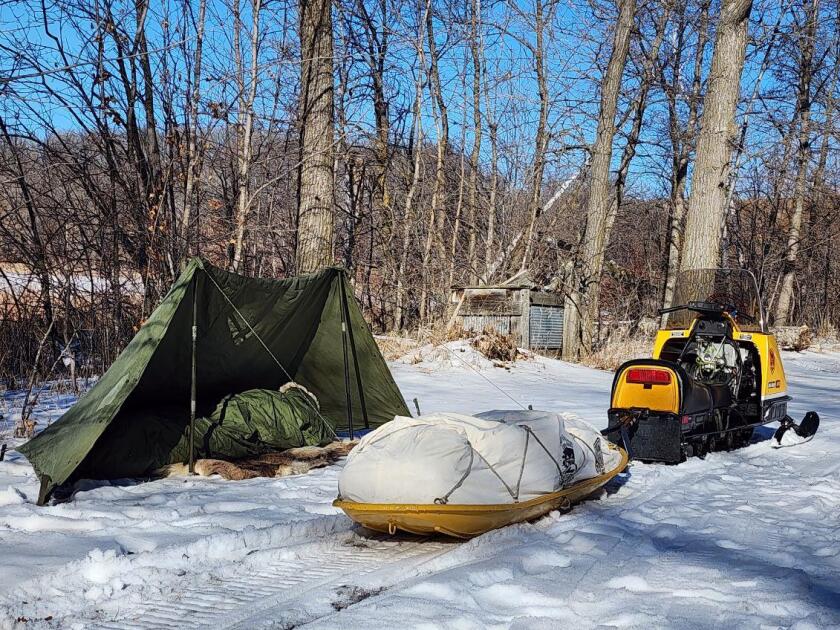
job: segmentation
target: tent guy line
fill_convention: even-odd
[[[272,359],[283,372],[286,378],[290,381],[294,380],[284,366],[270,349],[248,320],[235,305],[230,299],[222,288],[211,275],[205,272],[205,276],[208,277],[237,315],[243,322]],[[308,397],[304,397],[305,400],[312,408],[325,424],[336,439],[340,439],[328,421],[324,418],[316,404]],[[204,263],[200,263],[202,270]]]
[[[518,406],[523,410],[528,410],[528,408],[502,388],[499,386],[469,363],[458,357],[456,353],[445,344],[439,346],[465,366],[474,372],[502,394]]]

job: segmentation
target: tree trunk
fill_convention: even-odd
[[[385,68],[388,51],[388,37],[390,30],[387,0],[377,0],[379,15],[379,26],[365,4],[365,0],[356,0],[357,13],[362,22],[366,35],[364,51],[370,75],[376,134],[374,142],[374,152],[377,164],[376,179],[376,192],[377,202],[390,213],[391,207],[390,193],[386,176],[390,159],[389,150],[389,138],[390,130],[389,107],[385,92]]]
[[[445,220],[445,159],[448,152],[448,136],[449,130],[447,106],[442,91],[438,66],[438,55],[434,32],[434,19],[431,1],[429,0],[425,16],[426,24],[426,32],[429,49],[429,81],[431,93],[436,105],[435,118],[438,136],[434,186],[429,214],[428,230],[422,258],[422,277],[423,288],[421,293],[420,310],[421,321],[428,318],[428,303],[432,273],[430,267],[432,246],[436,244],[441,263],[445,259],[443,227]]]
[[[200,163],[197,139],[199,131],[199,110],[201,90],[203,47],[206,7],[206,0],[200,0],[196,27],[192,82],[191,89],[186,99],[187,111],[187,116],[189,120],[189,135],[186,160],[186,177],[184,195],[184,202],[180,224],[180,229],[182,241],[181,248],[181,257],[188,256],[190,252],[191,230],[191,222],[194,218],[193,210],[197,203],[195,192]]]
[[[412,177],[405,199],[403,218],[403,229],[401,249],[397,273],[395,327],[401,330],[406,326],[406,295],[405,278],[413,223],[414,201],[421,174],[421,162],[423,138],[422,113],[422,94],[423,86],[422,73],[418,72],[415,88],[415,99],[413,111],[415,129],[412,160],[413,164]],[[422,49],[418,54],[422,60]]]
[[[480,26],[481,16],[481,0],[471,0],[471,24],[470,45],[473,69],[472,95],[473,99],[473,144],[470,156],[470,176],[468,190],[468,246],[467,251],[468,283],[474,284],[478,276],[478,265],[476,257],[476,224],[479,212],[478,205],[478,186],[479,162],[482,138],[481,93],[481,83],[482,67],[481,50],[482,46]]]
[[[488,210],[487,229],[485,238],[484,271],[482,277],[484,283],[490,282],[494,269],[494,249],[496,233],[497,198],[498,182],[498,126],[494,120],[488,124],[491,149],[491,179],[488,203]]]
[[[488,72],[485,71],[483,81],[485,104],[485,117],[487,121],[489,142],[491,149],[490,174],[491,180],[488,201],[488,212],[486,233],[483,270],[481,277],[483,283],[489,283],[493,274],[494,257],[494,250],[496,234],[497,199],[499,180],[498,165],[499,161],[498,124],[495,103],[491,95],[491,87],[489,83]],[[487,64],[485,55],[486,49],[482,47],[482,55],[483,65],[486,70]]]
[[[528,225],[525,234],[524,249],[520,267],[520,272],[526,270],[530,260],[533,244],[535,227],[541,213],[541,202],[542,182],[545,166],[545,158],[548,142],[548,132],[547,128],[549,99],[545,66],[545,56],[544,37],[545,21],[543,0],[537,0],[535,10],[535,45],[531,50],[534,60],[538,91],[540,100],[540,110],[538,124],[535,137],[535,144],[532,171],[532,183],[528,215]]]
[[[726,190],[733,146],[736,137],[735,114],[740,92],[740,80],[744,62],[749,17],[753,0],[723,0],[705,98],[692,181],[692,189],[687,212],[683,249],[681,255],[681,270],[719,267],[721,254],[721,229],[725,218]]]
[[[607,218],[605,244],[609,243],[613,225],[623,199],[629,169],[636,154],[640,141],[643,124],[648,102],[648,96],[653,80],[653,68],[659,57],[659,52],[666,33],[666,28],[671,12],[671,5],[667,2],[656,21],[654,40],[649,50],[644,57],[640,83],[635,98],[631,104],[629,111],[632,124],[622,154],[615,180],[613,198]],[[603,251],[601,256],[603,260]]]
[[[834,128],[833,124],[836,104],[835,94],[840,76],[840,63],[835,55],[834,62],[834,68],[830,80],[827,84],[824,111],[822,140],[813,177],[813,196],[812,205],[816,207],[821,205],[831,196],[826,187],[826,171],[828,154]],[[833,243],[830,239],[823,246],[823,254],[824,258],[820,310],[820,318],[822,322],[831,323],[831,318],[829,296],[829,288],[832,276]],[[835,15],[835,40],[833,46],[836,52],[840,54],[840,27],[840,11]],[[827,226],[824,222],[822,228],[829,234],[833,232],[833,224],[837,219],[837,215],[829,210]]]
[[[681,129],[678,111],[677,95],[681,90],[681,53],[684,40],[684,7],[680,17],[681,22],[678,27],[678,43],[673,64],[673,83],[667,87],[665,91],[668,102],[669,118],[669,132],[672,154],[671,193],[671,212],[669,217],[668,252],[663,293],[663,309],[671,306],[680,263],[686,203],[685,192],[689,161],[698,131],[698,113],[702,84],[703,61],[708,40],[708,21],[711,0],[704,0],[701,5],[694,61],[691,92],[688,101],[688,113],[685,129]],[[663,315],[662,325],[664,326],[667,315]]]
[[[797,175],[795,184],[793,210],[788,233],[787,251],[784,266],[784,274],[776,307],[775,318],[775,325],[788,325],[792,307],[794,278],[799,248],[806,193],[806,184],[810,152],[811,86],[814,68],[813,61],[819,5],[819,0],[812,0],[806,11],[806,22],[799,37],[800,56],[797,104],[799,131],[797,158]]]
[[[301,48],[301,89],[299,107],[300,145],[296,264],[298,273],[309,273],[332,263],[333,256],[334,204],[334,163],[333,156],[334,134],[333,81],[333,38],[330,0],[300,0],[299,21]]]
[[[467,126],[462,123],[461,128],[459,170],[459,184],[454,221],[450,245],[448,280],[446,289],[451,288],[454,283],[455,271],[458,266],[458,249],[464,203],[464,194],[466,174],[466,157],[464,149],[466,145],[466,132]],[[466,119],[467,105],[466,75],[463,73],[461,87],[464,99],[462,114]]]
[[[261,6],[261,0],[252,0],[252,25],[250,43],[250,71],[246,70],[239,51],[238,28],[235,37],[235,45],[238,67],[240,90],[240,115],[245,117],[239,124],[238,169],[238,195],[236,217],[236,231],[232,265],[233,271],[238,271],[241,265],[245,232],[252,200],[250,181],[252,160],[253,110],[258,80],[259,20]],[[245,74],[249,74],[247,88],[245,82]],[[238,6],[235,21],[239,22]],[[234,1],[238,4],[239,0]]]
[[[386,0],[379,0],[381,16],[383,26],[376,50],[375,65],[372,69],[374,100],[374,109],[377,133],[376,152],[379,170],[377,174],[378,184],[379,200],[383,208],[390,210],[391,206],[390,193],[387,180],[387,173],[389,161],[389,136],[390,130],[389,109],[385,94],[385,61],[387,53],[388,22],[387,5]],[[371,22],[372,36],[376,33]]]
[[[565,358],[575,359],[591,353],[598,310],[600,279],[607,240],[608,217],[612,198],[612,191],[610,179],[610,165],[612,157],[612,144],[616,130],[615,119],[622,78],[628,54],[636,7],[635,0],[622,0],[615,31],[612,53],[602,82],[600,110],[596,138],[592,149],[590,185],[587,201],[587,217],[579,276],[575,279],[565,311],[563,354]]]

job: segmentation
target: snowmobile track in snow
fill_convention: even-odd
[[[131,629],[142,630],[181,627],[247,630],[255,628],[291,628],[324,618],[360,601],[418,578],[445,571],[483,558],[487,554],[479,552],[470,559],[454,558],[452,562],[437,562],[431,567],[426,566],[465,543],[454,539],[399,536],[394,538],[368,532],[366,536],[344,532],[319,540],[254,551],[250,559],[221,571],[185,576],[183,586],[176,585],[157,597],[144,602],[141,612],[93,625],[104,630]],[[482,546],[514,531],[504,528],[490,533],[490,542],[478,536],[473,544]],[[650,498],[648,490],[631,501],[632,505],[643,504]],[[511,540],[508,544],[521,547],[523,542]]]
[[[456,547],[458,542],[421,539],[386,539],[379,537],[348,539],[338,536],[329,540],[256,551],[254,555],[265,556],[265,562],[244,562],[214,574],[185,576],[183,587],[178,587],[143,602],[140,611],[133,609],[131,614],[93,622],[92,627],[110,630],[134,629],[141,630],[188,626],[194,628],[239,628],[272,627],[287,628],[315,620],[383,589],[352,591],[359,579],[375,572],[384,574],[384,587],[388,588],[422,574],[422,565]],[[343,586],[352,593],[349,600],[340,593]]]

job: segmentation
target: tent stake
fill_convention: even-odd
[[[196,396],[197,365],[196,360],[197,332],[197,282],[195,274],[193,277],[193,307],[191,337],[192,337],[191,362],[191,387],[190,410],[189,445],[189,474],[194,475],[195,471],[194,442],[195,438]]]
[[[350,440],[354,440],[353,415],[348,353],[348,338],[349,320],[345,295],[344,272],[342,270],[339,276],[339,286],[341,294],[341,302],[340,306],[341,314],[342,340],[344,367],[345,387],[346,401]]]

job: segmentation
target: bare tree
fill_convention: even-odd
[[[199,109],[201,101],[202,64],[206,15],[206,0],[199,0],[199,6],[195,29],[195,48],[192,56],[193,72],[186,87],[187,94],[185,117],[188,122],[188,136],[185,160],[186,164],[186,175],[180,227],[183,242],[181,246],[181,257],[189,253],[191,238],[191,223],[194,218],[197,205],[196,192],[196,184],[200,177],[201,163],[204,152],[203,143],[199,143],[200,126],[199,121]],[[190,2],[184,4],[185,21]]]
[[[598,310],[598,296],[600,280],[608,234],[608,218],[613,196],[610,179],[610,165],[612,157],[612,145],[616,130],[615,119],[622,78],[628,54],[636,7],[636,0],[621,0],[615,29],[612,50],[601,88],[601,100],[596,137],[591,153],[590,187],[586,203],[587,218],[579,271],[566,301],[563,351],[564,357],[571,358],[591,353]]]
[[[806,201],[806,184],[810,159],[811,129],[812,83],[814,73],[814,56],[820,1],[812,0],[805,5],[804,21],[799,34],[799,53],[796,116],[798,128],[797,170],[784,269],[784,273],[778,298],[776,303],[775,320],[777,324],[787,324],[793,303],[793,292],[794,278],[799,251],[803,217]]]
[[[331,0],[301,0],[299,6],[299,32],[301,47],[301,80],[299,113],[300,145],[296,263],[297,270],[302,273],[312,272],[331,263],[333,255],[334,209],[334,160],[333,41]]]
[[[567,355],[579,356],[607,339],[606,317],[630,322],[630,329],[670,298],[679,266],[713,265],[730,258],[755,271],[777,319],[823,327],[840,327],[840,272],[834,244],[840,232],[837,103],[840,47],[836,4],[816,0],[765,6],[749,49],[750,72],[742,72],[749,0],[724,0],[719,21],[710,0],[662,0],[632,7],[633,0],[574,4],[574,15],[555,0],[447,3],[440,0],[303,0],[293,4],[250,0],[163,2],[159,0],[53,0],[16,4],[0,31],[0,320],[0,379],[45,379],[68,344],[80,345],[77,367],[80,376],[104,371],[170,285],[184,257],[197,253],[241,273],[277,277],[317,269],[339,258],[347,268],[371,325],[379,331],[434,326],[444,318],[451,283],[495,281],[526,267],[536,283],[566,289],[573,304]],[[748,87],[740,132],[733,126],[741,83]],[[620,64],[633,8],[626,62]],[[692,201],[686,200],[696,152]]]
[[[545,39],[547,27],[550,23],[554,7],[554,1],[536,0],[535,4],[534,23],[535,42],[532,46],[527,40],[523,40],[532,55],[539,97],[539,116],[534,140],[533,159],[531,170],[531,189],[528,207],[528,221],[524,239],[524,247],[520,266],[520,270],[527,270],[533,246],[535,225],[541,213],[542,207],[541,203],[542,189],[549,135],[548,129],[549,97],[546,63],[546,44]]]
[[[260,22],[261,0],[251,0],[250,61],[247,70],[241,49],[242,17],[240,11],[239,0],[234,0],[234,52],[237,74],[237,88],[239,95],[239,113],[237,159],[238,163],[237,176],[238,197],[235,221],[236,228],[231,263],[232,270],[239,270],[242,260],[244,239],[248,216],[252,202],[251,185],[250,181],[253,153],[252,139],[254,124],[254,103],[257,92],[260,37]]]
[[[477,234],[476,223],[479,213],[479,193],[478,189],[481,148],[482,142],[482,115],[481,111],[482,81],[482,52],[481,23],[482,15],[481,0],[471,0],[470,9],[470,49],[472,65],[472,103],[473,143],[470,155],[470,172],[468,188],[468,241],[467,256],[468,278],[469,283],[475,283],[478,277],[477,246]]]
[[[670,142],[671,168],[669,179],[670,189],[670,204],[667,259],[663,287],[663,307],[671,306],[676,279],[679,269],[686,201],[685,192],[688,175],[688,167],[698,132],[699,112],[703,74],[703,65],[708,38],[709,13],[711,0],[701,0],[698,20],[696,24],[697,39],[695,44],[690,88],[686,96],[682,99],[683,67],[683,57],[685,53],[687,28],[686,14],[688,7],[687,1],[680,2],[676,30],[677,34],[672,53],[665,62],[671,66],[671,81],[667,80],[663,71],[662,83],[668,109],[668,134]],[[687,109],[685,123],[681,121],[679,112],[681,100]]]
[[[698,139],[681,259],[680,269],[706,268],[719,266],[721,251],[721,230],[725,218],[727,186],[733,146],[737,133],[735,125],[735,112],[740,93],[740,79],[744,63],[749,17],[752,7],[752,0],[722,0],[721,8]]]
[[[434,21],[435,12],[432,0],[427,0],[426,19],[426,33],[429,57],[428,66],[429,86],[433,103],[432,111],[437,132],[437,147],[434,186],[428,216],[428,224],[421,265],[423,277],[423,287],[420,300],[420,319],[425,320],[429,314],[428,302],[432,272],[430,267],[432,249],[436,244],[439,257],[443,260],[445,256],[443,236],[446,210],[445,193],[446,179],[445,162],[449,149],[449,121],[447,104],[442,87],[439,69],[440,61],[440,54],[435,36]]]

